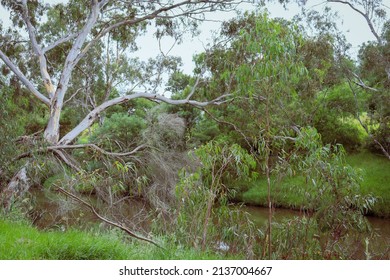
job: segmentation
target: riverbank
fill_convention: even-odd
[[[70,229],[65,231],[58,230],[45,231],[39,230],[25,222],[13,222],[6,220],[0,220],[0,260],[105,260],[153,260],[176,259],[199,260],[222,259],[222,256],[214,253],[197,251],[193,249],[182,247],[178,248],[166,241],[162,240],[156,240],[166,249],[160,249],[153,245],[143,242],[135,240],[127,240],[124,243],[124,237],[121,232],[113,231],[104,233],[97,230],[82,231],[74,229]]]
[[[361,195],[366,195],[370,194],[374,196],[378,199],[374,206],[368,214],[379,217],[390,218],[390,162],[384,157],[367,152],[348,155],[346,159],[348,164],[361,170],[362,179],[361,190]],[[273,206],[288,209],[299,209],[305,205],[304,197],[297,191],[299,187],[305,184],[305,178],[297,176],[298,177],[288,178],[284,180],[276,186],[274,184],[272,191]],[[265,178],[260,178],[256,181],[251,183],[248,190],[238,195],[237,198],[240,202],[250,205],[267,207],[267,183]]]

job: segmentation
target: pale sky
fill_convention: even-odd
[[[339,27],[346,35],[347,40],[352,46],[351,55],[356,56],[359,47],[362,43],[375,39],[371,33],[364,19],[345,5],[333,3],[331,6],[333,10],[337,11],[343,23],[339,22]],[[194,66],[192,61],[192,57],[195,53],[199,53],[204,50],[204,46],[211,42],[212,32],[218,30],[220,24],[216,22],[207,22],[201,25],[201,34],[196,38],[190,38],[190,36],[186,36],[184,42],[180,45],[175,45],[170,52],[169,55],[181,56],[183,61],[183,71],[190,74]],[[159,54],[159,46],[157,41],[149,34],[138,39],[138,45],[140,50],[131,56],[136,56],[146,59],[150,57],[154,57]],[[278,4],[266,5],[270,13],[271,17],[281,17],[290,19],[301,11],[295,3],[288,6],[288,10],[284,10],[284,8]],[[325,5],[323,0],[308,0],[307,7],[321,11]],[[225,13],[220,12],[212,14],[212,19],[220,21],[235,17],[234,13]],[[165,53],[172,47],[173,41],[168,39],[163,42],[161,50]],[[0,17],[5,24],[7,24],[7,15],[4,10],[0,7]],[[45,0],[44,2],[53,4],[67,0]],[[242,9],[247,9],[249,6],[242,6]]]

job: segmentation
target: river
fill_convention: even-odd
[[[390,219],[384,219],[376,217],[369,216],[365,216],[365,218],[371,227],[374,234],[372,234],[370,239],[369,248],[373,255],[381,256],[387,259],[390,259]],[[244,210],[249,213],[252,219],[258,226],[263,227],[267,226],[268,220],[268,208],[252,206],[245,206]],[[293,210],[283,209],[278,208],[273,210],[273,214],[272,218],[274,222],[280,222],[284,219],[290,219],[296,217],[302,217],[303,214],[298,211]],[[365,257],[364,252],[365,248],[360,248],[359,252],[357,253],[356,257],[360,259]]]
[[[36,190],[32,192],[35,199],[35,210],[31,217],[35,224],[40,228],[55,228],[64,229],[69,226],[75,225],[80,226],[87,227],[94,224],[101,223],[91,212],[89,209],[75,207],[74,201],[68,198],[55,199],[56,196],[49,195],[50,199],[41,190]],[[138,200],[124,200],[119,212],[116,210],[114,218],[111,212],[102,213],[105,217],[109,216],[123,224],[127,224],[126,220],[132,223],[127,225],[131,227],[135,226],[139,229],[143,229],[148,232],[150,224],[150,215],[148,215],[147,206]],[[365,217],[376,235],[370,239],[370,250],[377,256],[381,255],[390,260],[390,219],[384,219],[367,216]],[[249,206],[245,206],[240,209],[249,213],[252,220],[259,228],[265,228],[268,222],[268,208]],[[290,219],[296,217],[302,217],[302,213],[292,210],[284,209],[274,209],[272,218],[274,222],[280,222],[284,219]],[[364,258],[364,248],[362,248],[357,258]],[[149,216],[149,220],[144,218]]]

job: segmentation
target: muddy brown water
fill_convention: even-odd
[[[373,232],[370,236],[369,251],[373,258],[390,259],[390,219],[385,219],[376,217],[368,216],[364,217],[370,226]],[[268,220],[268,215],[269,211],[268,208],[252,206],[245,206],[244,208],[246,212],[248,212],[255,223],[261,227],[266,227]],[[304,215],[299,211],[284,209],[277,208],[273,210],[272,220],[276,222],[281,222],[285,219],[290,219],[296,217],[301,217]],[[363,259],[365,258],[365,245],[364,239],[369,236],[364,234],[359,238],[362,238],[362,241],[354,257],[354,258]]]
[[[85,207],[79,206],[71,199],[62,197],[60,200],[58,195],[43,192],[39,190],[34,190],[32,194],[35,202],[35,207],[31,214],[31,218],[36,226],[43,229],[52,228],[64,229],[70,226],[75,225],[82,228],[92,227],[97,225],[102,226],[106,226],[102,222],[93,215],[90,210]],[[152,218],[148,213],[148,208],[146,204],[139,200],[133,199],[125,199],[117,205],[113,211],[99,212],[104,216],[129,227],[146,233],[150,228]],[[370,251],[379,258],[390,259],[390,219],[385,219],[374,217],[365,217],[376,235],[370,239]],[[260,228],[265,228],[268,221],[268,208],[252,206],[245,206],[241,208],[250,214],[251,219]],[[298,211],[283,209],[274,209],[272,217],[274,222],[280,222],[284,219],[290,219],[296,217],[302,217],[303,214]],[[364,248],[361,248],[356,258],[364,258]],[[97,201],[92,199],[91,203],[96,205]]]

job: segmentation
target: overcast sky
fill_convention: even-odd
[[[193,38],[186,36],[184,42],[180,45],[176,45],[171,49],[173,42],[172,40],[165,40],[161,46],[161,50],[166,54],[171,48],[170,55],[181,56],[183,60],[183,70],[187,73],[191,73],[193,67],[192,58],[193,54],[203,52],[204,46],[211,42],[212,32],[218,30],[220,24],[217,22],[205,22],[201,27],[201,33],[197,38]],[[374,40],[374,36],[371,33],[364,19],[345,5],[335,3],[330,6],[338,13],[343,22],[339,21],[339,27],[346,35],[347,40],[352,46],[351,54],[355,56],[359,47],[362,43],[370,40]],[[138,39],[138,43],[140,50],[134,55],[143,58],[153,57],[159,54],[159,44],[149,34]],[[295,15],[299,13],[300,11],[297,5],[289,5],[287,11],[277,3],[272,5],[267,5],[267,9],[269,10],[271,17],[282,17],[287,19],[291,19]],[[324,0],[308,0],[307,7],[320,11],[325,7]],[[213,13],[212,18],[214,20],[222,21],[234,17],[234,13]],[[6,25],[8,16],[1,7],[0,12],[0,17]],[[64,2],[64,0],[45,0],[44,2],[52,4],[60,2]],[[242,6],[243,11],[249,6]]]

